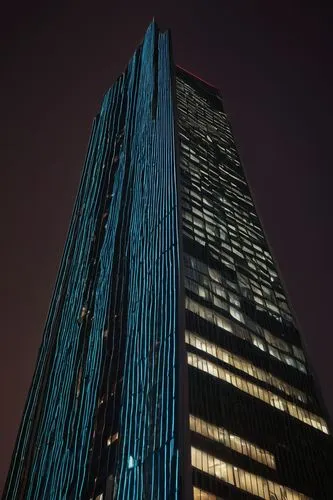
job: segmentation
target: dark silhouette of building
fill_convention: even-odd
[[[27,401],[5,489],[4,499],[150,499],[199,499],[203,500],[264,498],[270,500],[333,499],[333,452],[327,418],[275,265],[258,218],[218,90],[184,70],[174,66],[169,32],[161,33],[153,21],[125,71],[106,94],[94,124],[82,176],[29,396]]]

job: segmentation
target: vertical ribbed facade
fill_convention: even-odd
[[[176,379],[179,267],[175,137],[171,80],[170,42],[168,33],[160,33],[153,22],[124,73],[105,95],[100,112],[95,120],[85,165],[34,376],[11,465],[4,497],[8,499],[69,499],[94,498],[101,494],[118,499],[160,499],[178,498],[179,458],[176,431]]]
[[[215,500],[260,498],[270,500],[331,500],[333,496],[333,445],[326,414],[316,388],[284,290],[258,218],[218,90],[173,64],[169,32],[161,33],[153,21],[125,71],[106,94],[94,123],[84,168],[33,379],[11,463],[4,494],[5,500]]]

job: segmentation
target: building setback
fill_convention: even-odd
[[[220,500],[225,499],[314,500],[333,499],[333,446],[326,412],[306,358],[284,290],[258,218],[218,89],[174,65],[169,31],[161,33],[153,21],[125,71],[106,94],[94,122],[83,172],[34,374],[5,487],[4,498],[9,500],[24,499],[164,500],[171,499]]]

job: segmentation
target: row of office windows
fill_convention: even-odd
[[[271,263],[267,266],[264,258],[260,255],[251,256],[252,250],[243,245],[242,247],[237,241],[241,242],[240,238],[231,231],[227,232],[223,227],[228,225],[220,221],[214,225],[210,223],[205,222],[198,217],[192,215],[190,211],[190,205],[184,202],[183,221],[183,226],[191,234],[198,236],[203,245],[207,245],[214,252],[219,254],[220,249],[224,249],[229,254],[229,260],[232,264],[244,267],[245,263],[253,272],[257,272],[263,275],[263,279],[269,282],[271,278],[276,279],[276,274],[272,267]],[[197,214],[201,211],[192,206],[192,212]],[[206,220],[209,218],[204,216]]]
[[[284,301],[285,305],[284,310],[289,311],[286,302],[285,296],[281,293],[273,290],[272,283],[273,276],[268,277],[262,275],[258,275],[250,269],[246,267],[246,276],[242,270],[244,266],[236,263],[238,271],[237,272],[244,276],[244,280],[250,280],[251,285],[247,284],[244,284],[244,288],[252,289],[253,294],[268,300],[274,304],[278,303],[277,298],[278,296],[279,301]],[[231,246],[227,243],[223,242],[221,238],[221,243],[217,248],[214,244],[209,247],[218,255],[218,261],[220,256],[227,256],[228,262],[232,264],[230,267],[235,270],[235,261],[234,256],[239,254],[235,244]],[[209,240],[214,237],[204,232],[196,226],[190,226],[187,222],[183,222],[184,226],[187,230],[187,232],[191,231],[189,236],[193,239],[192,234],[199,235],[205,245],[206,240],[202,238],[202,235]],[[220,220],[219,227],[220,235],[225,234],[224,223]]]
[[[244,269],[244,266],[236,262],[232,254],[227,251],[225,244],[218,245],[212,241],[214,237],[202,231],[198,228],[194,226],[190,226],[187,222],[183,222],[183,229],[184,235],[190,239],[195,241],[202,246],[209,249],[212,256],[218,261],[223,263],[228,268],[235,272],[237,270]],[[278,319],[282,316],[282,317],[291,322],[292,318],[286,303],[282,304],[282,310],[271,302],[263,301],[260,297],[250,294],[244,290],[243,296],[251,300],[256,303],[257,308],[262,309],[265,307],[269,313]],[[252,278],[256,278],[258,282],[267,286],[269,277],[268,273],[263,273],[251,262],[249,266],[246,269],[247,274],[250,274]],[[270,279],[275,280],[272,276]]]
[[[189,331],[185,331],[185,339],[186,343],[201,351],[205,352],[211,355],[229,365],[249,375],[278,389],[287,395],[304,403],[307,403],[307,399],[306,394],[280,379],[274,376],[268,372],[259,368],[247,360],[230,352],[203,338]]]
[[[269,345],[266,339],[261,338],[218,313],[207,307],[203,306],[189,297],[185,297],[185,308],[188,310],[209,322],[248,342],[258,349],[268,354],[279,361],[300,371],[306,374],[306,368],[302,363],[293,357],[280,351],[271,345]],[[269,336],[268,338],[277,338],[267,332]],[[236,320],[237,313],[234,316]]]
[[[267,500],[311,500],[303,494],[275,482],[237,467],[207,453],[194,447],[191,447],[191,462],[193,467],[197,469],[221,480],[239,489]],[[209,495],[207,498],[210,500]],[[200,498],[205,498],[204,496]]]
[[[227,136],[229,132],[226,120],[216,126],[211,124],[208,120],[204,122],[197,121],[194,115],[190,113],[188,109],[180,108],[183,114],[180,117],[180,135],[183,151],[188,159],[192,154],[194,162],[197,163],[196,156],[200,154],[204,161],[203,169],[207,168],[215,174],[219,172],[226,171],[239,189],[247,190],[246,185],[246,181],[243,175],[239,175],[239,171],[240,163],[233,139]],[[194,126],[190,126],[192,121]]]
[[[196,127],[196,121],[187,114],[185,123],[180,120],[181,158],[181,166],[186,169],[186,165],[192,167],[188,171],[189,175],[198,181],[204,180],[210,184],[210,177],[221,180],[227,178],[229,182],[233,180],[239,195],[239,199],[243,205],[251,204],[248,194],[244,193],[246,190],[246,182],[242,177],[235,176],[234,169],[229,165],[235,165],[237,169],[240,164],[233,144],[223,144],[224,138],[225,127],[221,127],[211,134],[212,129],[209,123]],[[194,127],[189,123],[193,120]],[[215,155],[219,154],[219,160]],[[214,136],[214,142],[211,136]]]
[[[250,237],[247,241],[251,246],[251,240],[259,238],[260,242],[263,243],[263,234],[258,223],[258,219],[255,213],[252,201],[249,195],[245,195],[239,191],[236,201],[236,193],[232,192],[229,201],[226,196],[221,197],[220,193],[226,189],[230,190],[232,179],[245,185],[246,183],[245,179],[237,173],[223,166],[222,172],[226,179],[222,179],[220,172],[212,175],[212,169],[216,168],[216,165],[210,164],[210,177],[207,173],[207,180],[214,176],[214,184],[220,185],[220,189],[210,189],[211,186],[207,186],[210,195],[209,197],[212,201],[212,195],[216,194],[218,198],[218,206],[226,211],[225,218],[229,223],[230,218],[235,225],[234,229],[238,236],[242,238]],[[207,168],[207,162],[204,158],[200,156],[200,161],[195,155],[195,151],[191,149],[190,144],[193,148],[194,146],[188,137],[188,145],[183,140],[181,145],[183,152],[182,166],[184,170],[191,170],[192,177],[190,185],[192,198],[199,202],[200,200],[200,194],[204,189],[204,185],[198,185],[198,193],[193,189],[197,183],[195,179],[200,180],[200,171],[204,176]],[[255,255],[260,259],[265,260],[269,265],[273,265],[272,259],[267,249],[265,253]],[[238,200],[245,197],[248,204],[252,205],[252,211],[248,211],[248,207],[239,206]],[[183,193],[190,189],[184,186]],[[201,171],[198,165],[199,162],[201,166]]]
[[[196,134],[201,135],[200,132],[207,132],[206,138],[210,144],[214,139],[217,139],[221,147],[225,149],[232,161],[239,165],[238,156],[228,122],[225,114],[221,109],[217,109],[216,106],[211,106],[208,100],[200,97],[196,91],[183,87],[182,83],[178,81],[177,87],[178,107],[181,119],[185,114],[186,118],[184,125],[185,127],[191,125],[188,119],[193,120],[193,128]]]
[[[277,275],[271,262],[265,257],[264,250],[258,250],[259,246],[255,244],[251,248],[245,245],[241,245],[236,235],[234,238],[224,221],[214,221],[212,217],[208,215],[206,210],[201,212],[194,207],[190,211],[190,204],[187,209],[183,209],[183,226],[185,234],[191,239],[193,239],[203,246],[208,246],[214,256],[228,267],[234,271],[236,270],[241,274],[246,262],[245,270],[253,279],[244,276],[244,281],[251,279],[253,283],[252,286],[244,283],[241,286],[242,295],[256,304],[257,309],[267,309],[273,315],[278,315],[292,322],[292,317],[285,296],[280,292],[274,292],[271,282],[277,279]]]
[[[224,287],[214,282],[210,282],[204,275],[196,275],[195,277],[200,279],[199,283],[194,279],[185,278],[184,282],[185,288],[194,294],[204,299],[212,304],[220,310],[229,312],[233,318],[252,329],[253,327],[253,321],[245,314],[241,310],[241,303],[239,297],[234,293],[229,291]],[[289,345],[283,340],[273,336],[263,328],[259,333],[263,335],[267,342],[282,351],[288,353],[290,353],[298,359],[305,362],[305,358],[301,349],[295,346]],[[186,268],[184,273],[193,275],[192,270],[188,273]],[[205,283],[200,285],[200,281]],[[257,331],[259,328],[253,328]]]
[[[238,193],[238,199],[231,202],[225,194],[226,182],[227,172],[225,168],[216,170],[212,167],[202,170],[203,159],[200,165],[195,164],[193,155],[189,156],[184,153],[181,159],[181,170],[184,181],[184,187],[191,190],[192,194],[196,191],[200,193],[209,190],[209,195],[210,205],[220,212],[223,210],[224,214],[239,227],[239,232],[251,237],[256,240],[263,241],[263,236],[254,215],[250,216],[244,210],[251,210],[251,206],[249,200],[244,193],[243,198]],[[200,199],[196,196],[192,197],[200,204]],[[186,190],[182,192],[186,195]],[[231,179],[234,177],[230,174]],[[224,192],[224,196],[220,195]]]
[[[230,181],[223,186],[225,195],[227,195],[231,201],[234,208],[237,208],[240,213],[246,217],[246,215],[251,218],[254,222],[254,226],[258,225],[257,216],[253,213],[254,208],[252,200],[249,195],[244,195],[244,190],[240,189],[238,185],[234,181]]]
[[[200,199],[195,191],[201,192],[205,190],[205,184],[213,184],[213,178],[215,188],[209,192],[210,206],[216,208],[220,213],[222,209],[226,215],[230,220],[230,224],[235,223],[238,233],[256,240],[263,241],[263,234],[254,211],[253,203],[251,204],[249,196],[242,193],[241,188],[236,199],[232,199],[233,193],[226,195],[225,190],[229,187],[228,191],[230,192],[230,182],[235,181],[236,177],[227,167],[223,166],[218,167],[205,159],[200,155],[196,156],[185,149],[186,145],[182,144],[181,172],[186,175],[182,176],[190,180],[188,189],[191,189],[192,198],[200,204]],[[238,179],[244,191],[245,182]],[[185,189],[182,193],[187,194]],[[248,208],[252,206],[252,211]],[[196,196],[192,196],[195,192]],[[245,201],[246,207],[244,206]]]
[[[231,449],[271,468],[276,469],[275,459],[273,454],[242,438],[228,431],[227,429],[213,425],[193,415],[190,415],[190,430],[199,434],[209,439],[220,443]]]
[[[242,222],[246,222],[246,228],[250,230],[250,234],[256,239],[263,240],[262,230],[259,228],[258,219],[254,211],[253,203],[249,195],[243,187],[237,186],[234,181],[234,176],[228,168],[224,166],[218,167],[213,163],[214,159],[208,159],[209,169],[209,174],[204,171],[197,172],[197,167],[193,169],[193,162],[186,154],[181,157],[181,171],[188,174],[183,176],[185,181],[182,190],[183,194],[189,196],[199,204],[201,200],[200,193],[207,191],[210,199],[214,206],[220,208],[222,205],[226,210],[228,216],[235,218]],[[180,146],[182,152],[188,147],[183,141]],[[187,187],[186,179],[187,175],[191,181]]]
[[[329,434],[328,428],[324,419],[292,403],[268,390],[264,389],[257,385],[229,371],[224,368],[201,357],[196,354],[188,352],[187,357],[189,365],[198,369],[230,384],[240,390],[254,397],[279,410],[284,412],[306,424],[326,434]]]
[[[189,231],[197,235],[211,247],[216,253],[222,248],[229,256],[229,261],[236,266],[239,263],[238,258],[242,259],[242,263],[247,259],[251,264],[255,262],[257,266],[262,266],[266,272],[265,262],[261,262],[250,255],[246,255],[242,251],[240,244],[235,243],[231,244],[231,238],[230,231],[228,232],[227,226],[222,220],[211,223],[211,217],[204,212],[199,215],[200,211],[192,206],[192,211],[184,210],[183,213],[183,226]],[[249,253],[244,245],[245,252]]]
[[[240,296],[242,287],[249,286],[251,282],[253,288],[255,281],[247,278],[239,272],[237,272],[237,283],[224,278],[220,272],[204,263],[195,257],[185,253],[184,255],[185,271],[185,276],[198,284],[198,288],[193,289],[193,284],[189,285],[191,290],[203,297],[207,298],[207,292],[201,290],[203,287],[218,297],[229,301],[229,303],[239,308],[241,303]],[[261,336],[266,338],[267,342],[282,351],[291,354],[301,361],[305,362],[305,358],[302,349],[288,343],[283,340],[271,335],[264,329],[260,327],[245,315],[244,317],[246,325]],[[259,291],[266,297],[270,297],[270,289],[263,286]],[[244,322],[241,318],[240,321]]]
[[[189,129],[190,137],[186,134],[186,130],[188,127],[188,123],[187,119],[190,113],[187,113],[185,123],[183,120],[180,134],[184,151],[188,153],[188,155],[201,155],[205,162],[208,163],[210,169],[216,170],[221,168],[221,160],[217,162],[216,153],[220,156],[219,160],[223,158],[230,164],[231,163],[239,166],[237,152],[233,143],[233,142],[225,137],[224,133],[227,129],[225,125],[219,126],[212,125],[209,121],[200,124],[201,126],[194,129],[191,126]],[[239,177],[234,177],[237,182]],[[190,120],[196,121],[190,116]]]
[[[177,79],[177,97],[179,104],[179,108],[180,124],[185,131],[182,142],[191,142],[186,133],[186,129],[190,127],[190,138],[194,134],[199,136],[202,141],[210,144],[214,143],[225,156],[236,168],[240,166],[239,160],[231,130],[225,114],[221,108],[211,103],[190,86],[184,83],[181,79]],[[193,147],[200,145],[201,142],[192,140]],[[211,151],[206,147],[207,157]],[[188,122],[192,120],[193,124]]]
[[[226,129],[226,115],[222,111],[210,106],[209,102],[203,98],[199,97],[197,93],[189,91],[181,92],[180,86],[178,84],[178,109],[185,115],[189,115],[191,118],[196,120],[196,129],[208,129],[212,136],[217,135],[219,129]],[[234,149],[232,137],[225,134],[223,144]]]
[[[201,127],[207,127],[208,124],[212,133],[216,132],[217,129],[221,127],[225,127],[226,121],[226,116],[223,111],[210,104],[209,100],[199,94],[196,90],[181,79],[182,78],[177,78],[177,95],[178,109],[185,115],[190,115],[197,120],[196,124],[196,128],[201,125]],[[229,138],[229,143],[232,143],[232,137],[229,131],[226,135],[226,139]]]
[[[219,307],[227,300],[234,309],[228,313],[238,321],[231,322],[234,335],[246,336],[246,340],[281,362],[306,373],[304,355],[301,349],[279,338],[262,329],[257,340],[250,331],[244,331],[237,322],[244,323],[243,319],[235,318],[234,314],[236,309],[252,314],[253,308],[247,308],[249,300],[255,304],[257,311],[265,311],[280,321],[293,322],[286,298],[276,274],[274,264],[264,240],[263,231],[258,229],[256,213],[247,218],[247,213],[255,212],[252,201],[246,194],[245,177],[239,178],[240,170],[236,161],[228,162],[226,156],[232,159],[233,139],[228,126],[224,127],[226,121],[224,117],[217,117],[215,123],[217,130],[210,132],[204,109],[210,108],[206,100],[194,99],[196,92],[189,86],[181,93],[189,95],[183,103],[184,137],[181,137],[184,165],[183,186],[185,209],[188,215],[184,213],[187,226],[186,233],[189,238],[194,239],[218,261],[223,261],[227,267],[237,272],[237,290],[223,286],[223,292],[217,282],[195,284],[193,280],[189,287],[195,293]],[[259,477],[259,485],[252,485],[251,481],[257,482],[256,476],[244,478],[245,471],[239,473],[232,468],[231,484],[241,488],[241,480],[245,484],[244,491],[258,496],[263,489],[262,498],[272,499],[305,499],[305,496],[287,489],[283,486],[271,484]],[[200,489],[196,474],[194,493],[195,500],[221,500],[214,494]],[[185,128],[187,116],[191,116],[193,123],[191,127],[196,128],[202,144],[207,150],[207,158],[200,147],[196,147],[197,135],[193,137],[190,127]],[[202,430],[203,435],[217,438],[217,430],[205,426]],[[196,349],[206,350],[201,343],[196,338],[195,345]],[[213,158],[214,149],[218,149],[223,153]],[[217,325],[219,320],[214,313],[210,316]],[[243,258],[246,262],[243,275],[241,266]],[[225,272],[229,279],[233,279],[233,273]],[[245,326],[251,330],[247,323],[247,319],[244,314]],[[258,314],[257,317],[264,320],[264,315]],[[211,490],[206,481],[205,490]],[[293,370],[285,368],[288,375]],[[213,351],[209,345],[206,352]],[[212,407],[209,412],[215,414]],[[295,373],[295,380],[300,376]],[[266,488],[261,484],[265,482]]]
[[[202,151],[198,150],[198,146],[192,142],[187,143],[183,142],[181,146],[182,155],[181,168],[184,172],[187,172],[190,177],[198,180],[205,179],[209,182],[209,177],[214,177],[219,184],[227,184],[231,181],[238,183],[237,187],[239,188],[240,192],[245,190],[246,183],[245,180],[235,176],[234,172],[224,164],[217,164],[212,152],[210,155],[209,145],[204,149]],[[233,208],[232,204],[228,205]],[[195,151],[192,147],[193,147],[197,150]],[[221,201],[220,196],[219,199]]]
[[[181,147],[182,154],[180,167],[185,181],[185,187],[193,193],[197,192],[193,199],[200,203],[198,196],[201,192],[209,189],[209,197],[211,205],[220,210],[222,207],[228,215],[236,221],[238,220],[243,233],[251,235],[255,239],[263,240],[263,236],[262,231],[259,226],[258,219],[255,214],[253,204],[244,184],[237,186],[234,181],[236,181],[233,172],[224,165],[220,166],[215,166],[213,158],[203,159],[201,154],[198,159],[193,153],[189,154],[186,150],[187,145],[182,142]],[[189,191],[183,190],[184,195]]]
[[[220,498],[213,494],[196,487],[194,487],[193,490],[193,499],[196,500],[223,500]]]
[[[184,185],[183,194],[189,196],[187,191],[191,191],[191,198],[200,204],[201,200],[199,194],[206,190],[205,185],[212,183],[213,177],[215,181],[214,188],[209,193],[210,206],[215,208],[219,212],[224,214],[226,218],[230,219],[230,224],[236,224],[237,232],[246,236],[250,236],[255,240],[263,241],[263,235],[259,226],[255,214],[250,211],[248,203],[246,207],[240,206],[239,200],[232,200],[230,195],[226,195],[224,183],[227,184],[227,180],[223,180],[227,173],[223,166],[223,176],[219,171],[215,172],[213,168],[207,168],[208,173],[203,172],[202,165],[193,165],[193,155],[189,156],[187,160],[186,153],[182,158],[181,165],[181,169],[184,179],[189,179],[188,186]],[[244,194],[244,200],[248,200]],[[229,176],[233,179],[233,174]]]
[[[259,280],[256,274],[257,279],[253,279],[252,272],[251,274],[253,283],[252,287],[237,283],[236,288],[240,290],[240,295],[253,303],[258,310],[262,310],[275,317],[280,321],[282,317],[291,323],[292,317],[287,302],[283,299],[281,299],[281,293],[278,298],[273,292],[271,287],[267,286],[267,281]],[[227,249],[225,244],[223,244],[218,248],[214,246],[216,245],[210,246],[211,253],[218,261],[223,263],[228,268],[235,272],[236,270],[238,275],[242,275],[241,271],[243,267],[234,262],[234,259]],[[202,246],[206,246],[206,239],[202,238],[200,230],[196,228],[189,228],[185,222],[184,227],[184,233],[187,237],[196,241]],[[205,235],[209,242],[210,236]]]
[[[211,126],[209,123],[196,129],[190,126],[188,122],[192,121],[195,126],[195,120],[187,115],[186,118],[186,122],[180,120],[180,130],[181,150],[182,154],[181,159],[183,164],[190,163],[193,165],[202,165],[202,170],[197,179],[201,175],[209,180],[207,177],[208,170],[211,175],[217,176],[221,172],[222,168],[227,166],[225,160],[223,165],[217,161],[216,156],[217,151],[220,153],[218,154],[230,163],[235,154],[232,150],[232,146],[219,144],[214,138],[214,142],[211,136]],[[224,133],[221,129],[221,135]],[[241,190],[243,186],[239,186]],[[214,145],[212,146],[213,141]]]
[[[250,225],[252,230],[259,236],[263,235],[261,231],[255,223],[255,214],[251,215],[247,206],[247,211],[239,206],[231,197],[225,195],[221,196],[221,190],[215,185],[215,189],[212,190],[204,187],[199,188],[195,185],[188,187],[185,183],[182,187],[182,192],[185,199],[193,200],[199,205],[203,204],[209,207],[217,206],[218,208],[222,205],[228,214],[232,213],[230,209],[231,207],[236,218],[243,222],[248,228]],[[211,218],[210,222],[217,224],[221,218],[218,219],[216,214],[211,213]],[[208,205],[204,200],[203,194],[207,194],[210,201]],[[203,216],[200,212],[196,215]],[[265,257],[269,258],[270,256],[265,254]]]
[[[254,324],[250,325],[250,319],[245,314],[247,301],[252,301],[258,311],[264,311],[282,323],[293,321],[284,292],[281,287],[272,258],[267,247],[244,177],[240,171],[231,130],[224,115],[215,113],[206,99],[201,99],[200,94],[189,85],[181,84],[178,90],[182,103],[180,114],[183,209],[186,235],[209,251],[209,255],[235,272],[226,274],[228,278],[216,281],[210,276],[189,274],[186,284],[191,291],[221,309],[221,315],[188,298],[193,312],[248,342],[284,364],[306,373],[304,354],[300,348],[290,344]],[[269,499],[299,500],[307,497],[283,486],[225,464],[231,474],[228,482],[225,474],[221,479],[246,492]],[[235,357],[223,349],[223,353],[210,343],[205,345],[205,339],[195,338],[191,332],[186,332],[186,341],[197,349],[204,351],[265,382],[304,402],[302,392],[284,382],[278,387],[279,379],[256,367],[241,358]],[[237,447],[234,451],[248,455],[252,452],[254,461],[255,452],[250,443],[244,443],[238,435],[231,440],[226,429],[222,429],[203,421],[194,421],[191,415],[190,426],[193,431],[223,444]],[[202,490],[196,482],[193,491],[195,500],[221,500],[216,494]],[[222,316],[226,309],[235,322]],[[216,477],[215,473],[206,469],[209,474]],[[276,400],[272,406],[280,405]],[[257,458],[262,456],[259,451]],[[228,279],[235,281],[227,283]],[[282,409],[289,414],[288,409]]]
[[[224,164],[220,165],[216,165],[216,160],[211,152],[209,144],[205,151],[208,157],[209,175],[207,176],[205,170],[198,175],[192,176],[189,171],[190,176],[195,178],[194,187],[200,182],[211,184],[213,188],[210,193],[210,199],[216,201],[217,203],[221,201],[221,192],[224,193],[225,206],[232,207],[238,214],[243,216],[246,220],[250,221],[254,231],[258,236],[262,236],[262,232],[258,225],[258,219],[254,211],[253,203],[248,191],[243,182],[238,182],[239,178],[235,178],[234,171]],[[181,159],[181,166],[186,168],[187,166],[192,165],[191,158],[185,154]],[[193,145],[193,141],[186,144],[181,136],[181,152],[186,151],[186,149]],[[213,178],[215,182],[213,183]]]
[[[303,352],[300,348],[288,343],[281,339],[271,334],[265,329],[260,327],[250,319],[247,315],[242,313],[241,308],[241,302],[239,296],[232,292],[230,292],[226,286],[221,286],[218,282],[210,281],[206,275],[198,272],[193,272],[192,269],[185,268],[186,277],[184,283],[186,289],[210,302],[216,307],[230,313],[238,321],[259,333],[268,343],[282,351],[291,355],[301,361],[305,363],[305,357]],[[211,269],[208,270],[210,275]]]
[[[250,273],[250,277],[246,276],[241,270],[237,270],[236,277],[237,275],[237,281],[231,286],[239,293],[243,290],[242,295],[248,297],[250,291],[252,295],[257,295],[258,297],[263,299],[272,305],[279,303],[277,299],[284,300],[283,295],[276,291],[272,289],[271,283],[268,282],[262,283],[254,273]],[[201,261],[191,256],[190,255],[187,261],[186,260],[187,267],[197,270],[207,275],[207,273],[203,271],[200,271],[200,265]],[[217,278],[213,281],[219,281],[221,278]],[[230,257],[228,255],[229,262],[231,262]],[[219,274],[216,270],[216,277]],[[221,247],[225,249],[226,251],[226,247]]]

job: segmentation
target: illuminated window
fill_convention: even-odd
[[[266,330],[264,330],[264,336],[267,342],[273,346],[276,347],[281,350],[287,352],[289,352],[289,347],[287,343],[281,339],[280,339],[276,337]]]
[[[197,417],[190,415],[190,430],[199,434],[207,438],[221,443],[237,452],[248,456],[252,459],[264,464],[273,469],[276,469],[275,460],[273,455],[267,451],[231,433],[225,429],[211,424]]]
[[[234,271],[235,271],[235,266],[228,261],[231,259],[227,259],[224,254],[223,256],[222,254],[221,260],[224,265],[228,268]]]
[[[208,223],[206,223],[206,232],[211,235],[214,236],[215,236],[215,227],[212,225]]]
[[[193,222],[195,226],[201,229],[204,229],[204,225],[201,219],[196,218],[198,217],[193,217]],[[205,233],[200,233],[203,234]]]
[[[216,224],[214,219],[209,214],[208,216],[205,212],[204,215],[205,216],[203,216],[206,222],[209,222],[213,224]],[[206,213],[206,210],[205,211]]]
[[[226,330],[232,332],[232,328],[230,322],[225,318],[221,316],[217,315],[215,315],[215,318],[217,326]]]
[[[287,394],[305,403],[308,401],[305,393],[283,381],[283,380],[276,377],[243,358],[222,348],[211,342],[189,331],[185,331],[185,337],[186,343],[193,346],[202,351],[210,354],[222,361],[242,371],[259,380],[269,384]]]
[[[257,271],[257,267],[253,262],[253,261],[248,260],[247,263],[248,267],[254,270],[255,271]]]
[[[294,359],[290,356],[287,355],[283,353],[281,353],[282,360],[283,359],[284,359],[287,365],[288,364],[290,366],[296,367],[296,363]]]
[[[202,286],[198,286],[198,291],[199,296],[205,299],[208,299],[209,298],[209,294],[207,290],[203,287]]]
[[[252,284],[252,286],[254,293],[260,296],[262,296],[262,292],[261,289]],[[253,280],[250,281],[253,283]],[[263,304],[263,300],[261,303]]]
[[[193,213],[201,218],[202,216],[203,218],[203,213],[194,207],[192,207],[192,209]],[[196,221],[197,219],[197,221],[200,219],[195,218]]]
[[[107,446],[109,446],[113,443],[118,440],[119,436],[119,433],[118,432],[114,434],[107,439]]]
[[[242,391],[260,400],[273,407],[285,412],[306,424],[311,426],[329,435],[329,432],[326,423],[322,418],[296,405],[273,393],[254,384],[214,363],[211,362],[193,353],[188,353],[188,364],[196,368],[230,384]]]
[[[296,365],[299,370],[306,374],[307,372],[306,368],[305,367],[301,362],[297,361],[296,360]]]
[[[195,301],[188,297],[185,298],[185,305],[186,309],[191,311],[199,316],[212,323],[249,342],[260,350],[267,352],[267,347],[263,340],[253,334],[250,335],[248,331],[243,328],[239,325],[231,321],[219,314],[206,307],[202,306]],[[301,371],[307,373],[304,365],[290,357],[281,353],[276,349],[268,345],[268,353],[280,361]],[[255,327],[250,325],[250,320],[247,316],[247,323],[249,327],[253,328]],[[232,286],[232,282],[228,282],[228,286]]]
[[[242,490],[250,493],[264,499],[274,498],[274,494],[277,500],[310,500],[308,497],[294,490],[234,466],[196,448],[191,447],[191,462],[193,467],[224,481]]]
[[[238,307],[240,307],[240,302],[239,298],[235,295],[231,293],[229,293],[229,298],[230,302]]]
[[[192,223],[193,219],[192,215],[186,211],[183,211],[183,215],[184,219],[185,219],[190,222]]]
[[[263,300],[255,295],[254,294],[254,299],[256,303],[260,305],[264,305],[265,304],[264,300]]]
[[[275,305],[268,301],[266,301],[266,304],[268,308],[274,312],[279,313],[279,310]]]
[[[264,351],[266,351],[266,346],[264,342],[258,337],[252,334],[251,336],[253,344],[261,350]]]
[[[196,500],[222,500],[221,498],[211,493],[209,493],[203,490],[196,487],[194,487],[193,490],[193,499]]]
[[[226,231],[220,228],[219,232],[221,240],[224,241],[228,241],[228,237]]]
[[[279,351],[276,349],[270,346],[268,346],[269,353],[274,357],[281,361],[281,357]]]
[[[221,277],[220,273],[211,268],[208,268],[209,275],[211,279],[217,282],[221,282]]]
[[[195,236],[195,241],[197,241],[200,245],[205,246],[206,243],[204,239],[200,238],[199,236]]]
[[[203,231],[199,230],[196,226],[194,229],[195,234],[200,236],[204,238],[205,235]]]
[[[227,295],[225,291],[221,286],[216,283],[212,282],[211,285],[213,292],[220,297],[222,297],[227,300]]]
[[[230,314],[237,320],[243,323],[244,323],[244,319],[242,314],[236,309],[234,307],[230,307]]]
[[[227,306],[224,306],[224,304],[221,299],[215,296],[213,296],[213,304],[219,308],[222,309],[227,309]]]

